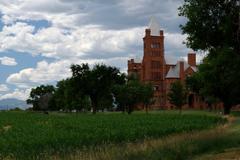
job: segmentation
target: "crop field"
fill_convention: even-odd
[[[52,113],[48,115],[40,113],[22,112],[0,112],[0,159],[8,158],[9,159],[45,159],[51,155],[62,155],[70,153],[76,150],[87,150],[93,147],[108,144],[118,144],[130,142],[138,142],[147,139],[152,139],[159,138],[176,133],[188,132],[212,128],[219,124],[223,123],[226,121],[219,116],[204,113],[186,113],[181,115],[174,112],[156,112],[147,114],[143,113],[135,113],[131,115],[128,115],[120,113],[99,113],[95,115],[87,114],[76,114]]]

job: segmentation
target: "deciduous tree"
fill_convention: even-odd
[[[88,95],[89,96],[91,100],[93,114],[94,112],[95,114],[98,109],[102,109],[102,105],[106,102],[110,103],[113,101],[108,97],[112,98],[112,89],[115,84],[124,84],[125,82],[125,78],[124,74],[120,73],[119,69],[118,69],[114,67],[103,65],[95,65],[91,70],[86,63],[81,65],[73,65],[71,66],[72,72],[73,73],[72,78],[74,82],[74,86],[83,92],[84,95]]]
[[[181,26],[183,33],[188,35],[186,45],[195,50],[206,51],[208,54],[199,69],[203,78],[204,87],[203,88],[204,94],[218,98],[224,103],[224,113],[229,114],[232,106],[239,103],[239,97],[235,95],[240,95],[240,89],[238,81],[239,77],[240,41],[240,0],[235,0],[184,0],[184,4],[179,9],[179,15],[187,18],[187,22]]]
[[[147,113],[148,109],[148,108],[151,103],[152,103],[153,93],[153,86],[150,84],[145,84],[141,82],[137,79],[130,77],[127,83],[125,84],[120,85],[116,85],[114,88],[114,92],[113,92],[116,99],[117,104],[118,102],[118,106],[123,112],[127,111],[129,115],[130,114],[133,112],[135,106],[140,104],[144,105]]]
[[[33,110],[48,110],[49,108],[49,103],[51,98],[55,91],[55,87],[51,85],[43,85],[36,87],[31,90],[29,99],[27,99],[27,103],[33,105]]]
[[[209,51],[225,47],[229,49],[233,49],[234,52],[240,54],[240,1],[238,0],[184,0],[184,4],[179,8],[179,15],[187,18],[187,22],[181,26],[183,33],[188,35],[186,44],[191,48],[195,50],[202,50]]]
[[[181,114],[182,107],[185,103],[186,105],[186,97],[187,93],[185,88],[181,81],[175,81],[177,82],[173,82],[170,87],[170,90],[168,94],[168,98],[171,104],[175,105],[179,110]]]

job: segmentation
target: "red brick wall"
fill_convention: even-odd
[[[196,66],[196,54],[194,53],[189,53],[188,56],[188,64],[192,66]]]
[[[128,75],[133,75],[131,74],[137,75],[141,80],[141,73],[142,67],[141,63],[136,63],[135,64],[134,59],[130,59],[132,60],[128,60]]]

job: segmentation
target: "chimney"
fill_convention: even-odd
[[[194,53],[189,53],[188,56],[188,64],[191,66],[196,66],[196,54]]]
[[[184,80],[184,61],[179,61],[179,68],[180,66],[179,71],[179,76],[180,80]]]
[[[160,36],[163,36],[164,34],[163,30],[160,30]]]
[[[145,36],[147,36],[145,37],[150,36],[151,32],[151,30],[150,29],[146,29],[145,32]]]

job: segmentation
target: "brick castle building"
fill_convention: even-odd
[[[192,74],[197,71],[196,64],[196,53],[189,53],[187,62],[183,60],[179,60],[176,64],[167,64],[165,59],[164,46],[164,31],[160,29],[158,23],[153,17],[150,22],[149,27],[145,31],[145,35],[143,39],[144,48],[143,51],[143,58],[141,62],[137,62],[133,59],[128,61],[128,75],[134,74],[138,76],[142,82],[151,82],[154,86],[154,103],[151,108],[162,108],[166,109],[168,108],[172,108],[172,105],[169,103],[167,95],[169,91],[171,83],[176,82],[174,81],[179,80],[184,81],[186,77]],[[199,98],[193,94],[189,94],[187,99],[188,103],[185,107],[195,108],[195,106],[199,106],[204,105]]]

